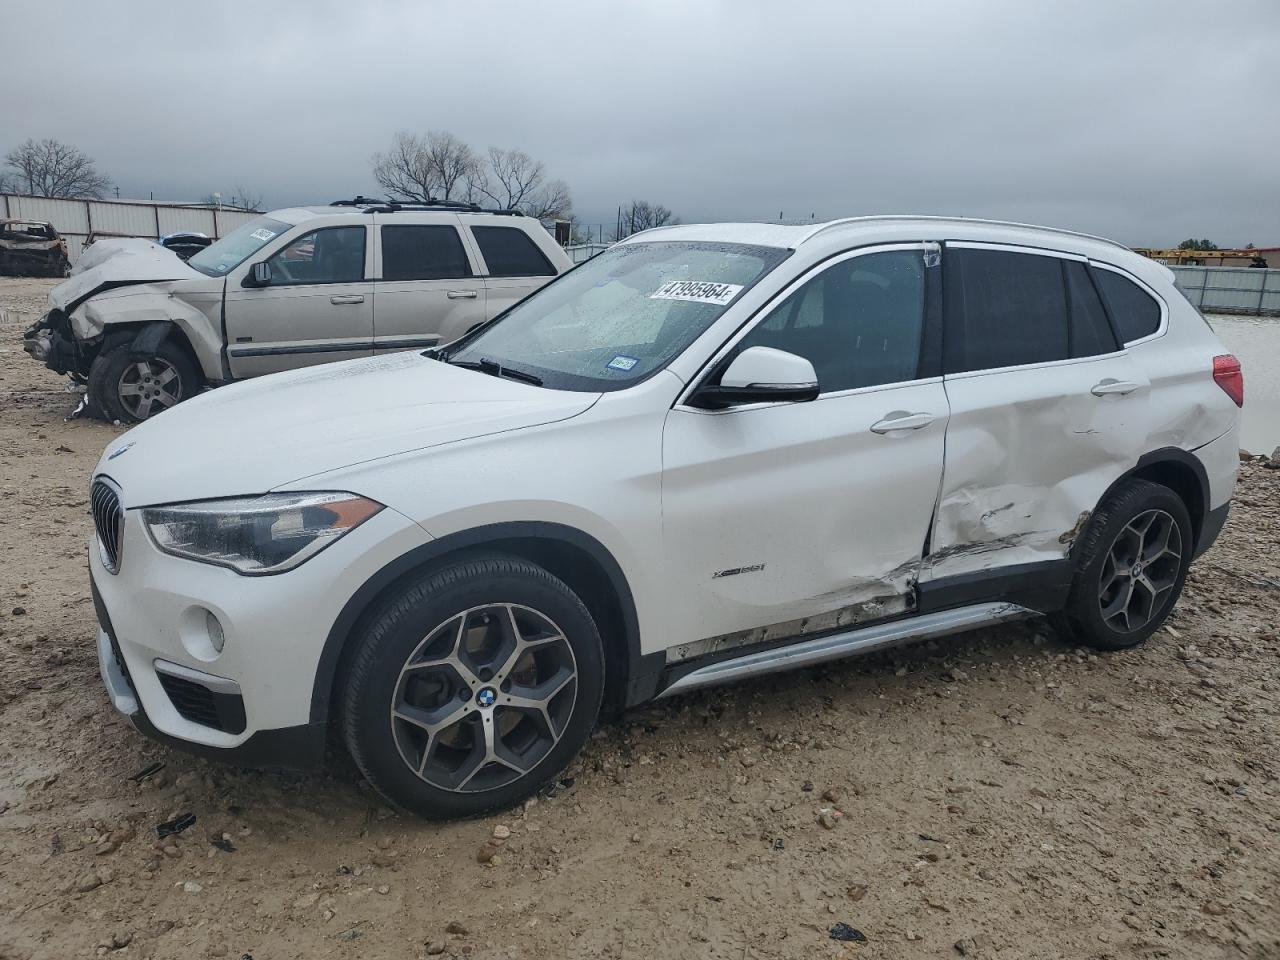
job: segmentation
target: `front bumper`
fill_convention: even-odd
[[[328,723],[322,721],[278,729],[257,731],[234,747],[217,747],[169,735],[156,728],[141,705],[111,630],[110,620],[96,586],[90,581],[99,624],[96,644],[101,677],[113,706],[130,720],[136,729],[149,738],[186,752],[240,766],[261,767],[283,767],[292,769],[315,770],[324,765]]]
[[[269,577],[241,577],[230,570],[162,554],[144,532],[137,510],[125,510],[118,574],[107,570],[95,539],[89,551],[90,580],[100,629],[97,641],[101,677],[113,703],[144,734],[189,752],[243,765],[313,768],[323,763],[328,717],[311,714],[319,657],[330,628],[349,597],[388,560],[431,539],[418,526],[391,509],[386,509],[292,572]],[[225,628],[225,647],[218,653],[198,643],[200,626],[211,612]]]

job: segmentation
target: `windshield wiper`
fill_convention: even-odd
[[[543,383],[542,378],[532,374],[501,365],[495,361],[483,357],[476,361],[452,360],[442,356],[447,363],[468,369],[473,369],[489,375],[510,379],[540,387]]]

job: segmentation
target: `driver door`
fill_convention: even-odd
[[[373,354],[373,284],[370,270],[371,246],[366,225],[324,227],[299,235],[269,257],[270,281],[266,287],[246,287],[229,281],[226,299],[227,356],[232,375],[237,379],[315,364],[367,356]]]
[[[682,401],[668,414],[663,435],[663,537],[673,633],[668,658],[678,660],[763,641],[801,636],[899,614],[914,606],[914,587],[941,477],[948,404],[937,367],[936,331],[938,258],[935,245],[915,244],[857,250],[822,264],[789,286],[711,369],[714,378],[727,358],[750,346],[768,346],[809,358],[818,376],[820,396],[811,402],[771,403],[707,410]]]

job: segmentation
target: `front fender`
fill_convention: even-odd
[[[166,291],[143,287],[129,295],[87,300],[70,315],[72,331],[78,340],[89,341],[126,327],[141,328],[157,322],[170,322],[185,335],[206,378],[212,380],[221,379],[221,331],[202,311]]]

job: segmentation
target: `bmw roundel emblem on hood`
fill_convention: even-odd
[[[128,451],[136,442],[130,442],[112,451],[108,456],[106,460],[113,460]]]

